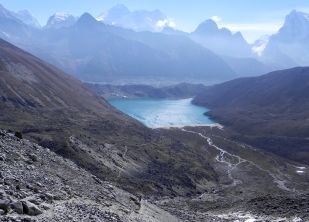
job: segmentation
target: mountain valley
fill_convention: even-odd
[[[9,222],[111,221],[120,222],[188,222],[194,221],[243,222],[275,221],[300,222],[309,221],[309,112],[309,67],[295,67],[306,64],[306,50],[296,51],[295,45],[306,47],[307,29],[307,14],[296,11],[287,16],[285,24],[278,33],[253,45],[248,44],[240,32],[235,33],[221,27],[213,20],[206,20],[192,32],[177,30],[173,20],[159,10],[131,10],[119,4],[95,18],[87,12],[79,16],[63,12],[53,14],[44,26],[27,10],[14,12],[0,6],[0,221]],[[142,103],[135,107],[162,124],[152,126],[145,123],[145,116],[131,115],[113,105],[112,100],[126,101],[141,100],[153,100],[157,103]],[[190,112],[190,106],[195,106],[197,115],[206,118],[207,122],[190,124],[174,124],[173,119],[193,118],[194,112]],[[178,106],[183,100],[187,106]],[[155,114],[160,108],[163,114]]]
[[[78,82],[60,71],[2,40],[1,44],[2,64],[2,82],[10,83],[1,87],[2,91],[1,127],[19,132],[26,138],[46,148],[15,138],[13,134],[2,133],[3,149],[10,147],[8,153],[4,152],[2,167],[16,167],[4,173],[3,195],[4,200],[15,201],[30,205],[39,216],[32,216],[33,220],[44,221],[51,216],[48,212],[52,211],[54,216],[48,221],[70,216],[79,220],[87,220],[87,210],[99,218],[117,218],[110,221],[140,220],[149,222],[148,218],[154,216],[153,221],[161,221],[162,215],[168,215],[171,221],[202,220],[210,219],[227,221],[231,218],[237,218],[239,213],[252,215],[249,217],[278,217],[284,212],[286,218],[292,219],[298,215],[303,218],[309,217],[304,210],[299,213],[290,207],[274,209],[266,215],[257,210],[251,211],[244,202],[253,203],[266,200],[279,201],[283,198],[292,198],[308,191],[307,183],[308,179],[307,167],[269,153],[265,153],[245,144],[231,140],[229,128],[203,127],[162,129],[152,130],[115,110],[101,98],[94,95]],[[50,202],[33,194],[35,199],[31,202],[32,191],[28,191],[22,195],[11,186],[25,187],[24,181],[29,179],[29,183],[39,183],[43,186],[35,185],[38,194],[44,194],[49,185],[48,181],[58,175],[51,171],[45,172],[48,168],[53,166],[47,158],[54,158],[63,163],[62,157],[74,162],[65,167],[72,167],[72,175],[79,170],[93,178],[86,184],[109,183],[123,190],[123,197],[117,195],[111,199],[95,200],[88,191],[81,191],[78,184],[83,184],[83,177],[72,180],[69,175],[63,177],[68,190],[73,190],[73,194],[66,192],[57,200]],[[36,172],[42,158],[45,168],[40,166],[40,175],[45,175],[46,180],[38,181],[15,173],[25,168]],[[126,216],[118,210],[102,210],[100,205],[120,207],[117,198],[129,202],[123,210]],[[18,217],[28,217],[26,208],[25,214],[17,215],[11,202],[7,202],[9,207],[5,218]],[[65,96],[78,92],[78,96],[70,96],[76,100],[67,101]],[[11,166],[12,157],[21,162],[17,165]],[[76,214],[75,207],[81,207],[83,215]],[[69,213],[59,212],[63,203]],[[24,87],[19,89],[17,94],[13,87],[20,85]],[[107,192],[108,186],[102,185],[102,193]],[[32,147],[36,147],[37,151],[27,154]],[[80,202],[89,198],[90,203],[85,204]],[[34,88],[40,89],[39,94],[35,94]],[[256,196],[262,196],[263,200],[256,200]],[[38,81],[44,88],[37,88]],[[298,173],[298,167],[302,169],[304,173]],[[41,156],[50,149],[47,156]],[[70,84],[69,88],[62,84]],[[76,199],[80,192],[84,193]],[[54,192],[52,196],[60,195]],[[140,197],[143,201],[139,202]]]

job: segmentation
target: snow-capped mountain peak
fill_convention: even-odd
[[[21,10],[17,12],[16,11],[15,16],[24,23],[31,26],[36,28],[40,28],[41,26],[37,19],[27,10]]]
[[[96,20],[102,22],[104,21],[107,15],[104,11],[103,13],[102,13],[96,17]]]
[[[47,23],[46,28],[56,28],[67,27],[72,25],[76,22],[77,18],[71,14],[63,12],[58,12],[56,13],[50,17]]]
[[[107,13],[103,13],[96,17],[96,20],[103,22],[107,24],[118,26],[130,29],[137,31],[160,31],[166,27],[175,27],[176,25],[174,21],[170,19],[159,10],[147,11],[149,10],[142,10],[130,11],[125,5],[119,4],[110,9]]]
[[[19,20],[19,19],[15,17],[15,13],[6,9],[3,5],[0,4],[0,17],[9,19],[16,20],[16,21]]]
[[[288,15],[287,15],[283,26],[279,31],[277,35],[282,41],[287,41],[306,38],[309,36],[309,14],[308,14],[294,10]]]
[[[74,16],[68,13],[62,12],[58,12],[56,13],[51,17],[53,18],[53,22],[58,21],[64,21],[71,17],[72,17]]]

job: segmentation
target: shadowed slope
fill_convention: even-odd
[[[296,160],[300,160],[308,163],[308,133],[309,125],[308,121],[309,111],[309,68],[301,67],[291,69],[273,72],[259,77],[238,79],[214,86],[209,88],[195,98],[194,103],[205,106],[211,109],[209,114],[218,121],[223,124],[231,127],[237,131],[250,136],[246,141],[263,148]]]

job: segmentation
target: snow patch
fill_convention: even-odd
[[[167,27],[174,28],[176,27],[176,23],[174,21],[167,19],[163,19],[165,20],[161,20],[157,21],[156,25],[157,27],[162,29],[163,28]]]
[[[307,168],[305,167],[295,167],[300,170],[305,170]]]
[[[63,12],[58,12],[54,14],[54,19],[60,21],[65,21],[67,18],[73,16],[71,14]]]

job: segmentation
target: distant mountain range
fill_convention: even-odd
[[[2,32],[2,37],[11,42],[27,50],[83,80],[93,82],[115,82],[120,83],[133,81],[138,82],[151,83],[152,81],[173,82],[193,81],[214,82],[231,79],[235,76],[234,71],[218,56],[209,50],[192,41],[188,38],[183,36],[172,36],[159,33],[145,32],[137,32],[114,26],[107,25],[98,21],[89,14],[86,13],[77,19],[75,17],[65,14],[56,14],[50,18],[47,25],[42,29],[35,29],[25,24],[21,21],[12,16],[2,15],[0,23],[3,27]]]
[[[86,13],[79,18],[66,13],[56,13],[50,17],[46,25],[42,28],[35,18],[28,11],[12,12],[0,6],[0,37],[11,42],[72,74],[82,80],[91,82],[136,83],[168,82],[172,83],[185,81],[210,83],[223,81],[242,76],[260,75],[276,69],[308,65],[306,46],[308,33],[308,15],[295,11],[288,15],[284,25],[277,34],[260,40],[253,45],[248,44],[239,32],[233,33],[225,28],[220,28],[213,20],[207,20],[199,25],[194,32],[188,33],[177,30],[171,20],[158,10],[152,11],[131,11],[123,5],[117,5],[104,14],[95,18]],[[133,82],[132,76],[136,77]]]

